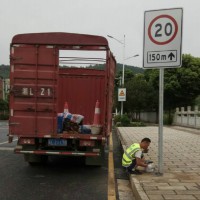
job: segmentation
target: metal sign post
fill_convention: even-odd
[[[144,16],[144,32],[143,55],[143,68],[160,68],[159,81],[159,123],[158,146],[158,170],[157,174],[162,176],[163,172],[163,109],[164,101],[163,103],[164,95],[164,68],[171,68],[180,67],[182,63],[182,22],[183,8],[174,8],[170,9],[165,9],[159,10],[145,11]]]
[[[162,68],[160,68],[159,81],[159,125],[158,146],[158,175],[164,174],[163,173],[163,112],[164,100],[163,102],[164,98],[164,69]]]

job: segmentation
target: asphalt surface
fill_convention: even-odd
[[[71,199],[107,199],[107,182],[105,181],[107,177],[107,168],[103,167],[101,168],[87,167],[78,159],[55,158],[50,162],[47,165],[39,166],[33,168],[27,165],[23,160],[22,156],[11,155],[13,152],[1,151],[0,154],[1,165],[0,170],[1,179],[0,184],[0,199],[3,200],[27,200],[25,199],[33,200],[37,199],[41,200],[52,199],[62,200]]]
[[[128,180],[129,178],[125,172],[125,171],[121,164],[122,159],[123,151],[120,140],[116,133],[117,132],[113,132],[112,137],[113,135],[113,150],[114,158],[115,174],[115,178],[118,179]]]
[[[75,157],[72,158],[68,157],[50,157],[50,158],[47,164],[40,165],[32,167],[25,162],[24,163],[23,155],[18,155],[14,154],[11,148],[14,148],[15,143],[10,144],[4,143],[7,139],[6,134],[7,136],[8,129],[6,125],[0,123],[0,144],[0,155],[0,199],[3,200],[51,200],[65,200],[69,199],[78,200],[107,200],[107,194],[108,182],[107,184],[108,167],[107,152],[105,161],[102,167],[95,167],[85,166],[83,158]]]

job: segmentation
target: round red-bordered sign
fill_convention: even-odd
[[[169,43],[176,37],[178,30],[178,25],[176,21],[172,16],[168,15],[160,15],[153,19],[149,25],[148,30],[148,35],[151,41],[156,44],[159,45],[164,45]],[[161,18],[166,18],[170,19],[173,23],[175,29],[173,34],[168,40],[161,42],[154,39],[151,34],[152,24],[153,26],[154,22],[158,20],[159,19]]]

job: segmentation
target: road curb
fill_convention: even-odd
[[[132,191],[137,200],[149,200],[148,196],[146,194],[141,186],[139,180],[135,177],[138,175],[129,175],[129,177],[131,185]],[[119,137],[120,141],[121,144],[124,151],[125,151],[128,146],[123,139],[118,128],[116,128],[116,132],[118,137]]]
[[[127,145],[126,144],[121,135],[119,130],[117,129],[119,128],[116,128],[116,132],[122,146],[124,152],[125,150]]]
[[[137,178],[136,179],[134,175],[130,175],[130,180],[133,193],[135,196],[137,200],[149,200],[148,196],[147,196],[142,187],[140,184],[139,180]]]

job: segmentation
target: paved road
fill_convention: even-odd
[[[13,139],[13,143],[9,144],[8,141],[8,136],[7,138],[8,130],[8,122],[6,121],[0,121],[0,150],[4,150],[4,149],[8,151],[10,150],[11,151],[13,150],[15,145],[16,145],[17,138],[15,138]]]
[[[51,157],[50,161],[45,165],[31,167],[23,161],[23,156],[14,154],[13,153],[10,148],[13,148],[14,144],[9,144],[3,143],[7,140],[6,136],[8,129],[6,125],[1,124],[0,129],[0,199],[3,200],[47,200],[45,199],[54,200],[65,200],[69,199],[78,200],[107,200],[107,189],[108,187],[107,182],[108,168],[107,159],[102,167],[89,167],[84,165],[83,159],[78,158],[60,157]]]
[[[59,157],[51,157],[46,165],[43,165],[32,167],[23,161],[23,155],[17,155],[13,153],[13,149],[16,144],[17,138],[14,138],[14,142],[10,144],[7,143],[8,123],[0,121],[0,175],[1,179],[0,184],[0,200],[27,200],[25,199],[33,200],[37,199],[42,200],[50,199],[56,200],[77,199],[102,200],[107,199],[108,179],[108,157],[106,152],[106,160],[102,168],[94,167],[89,167],[84,165],[84,160],[79,158]],[[130,184],[129,178],[125,173],[121,166],[121,161],[122,151],[120,142],[116,134],[113,132],[114,162],[115,169],[113,173],[115,173],[116,191],[116,200],[134,200]]]
[[[191,129],[187,129],[177,130],[173,128],[164,127],[163,132],[163,145],[164,175],[159,177],[149,173],[144,174],[141,176],[130,175],[130,179],[135,185],[134,189],[142,200],[173,200],[177,199],[194,200],[200,199],[200,146],[199,148],[200,140],[200,133],[197,129],[193,134]],[[146,155],[147,159],[152,159],[156,165],[158,162],[158,127],[119,127],[119,132],[122,144],[127,147],[134,142],[140,142],[142,138],[147,137],[151,138],[152,142],[151,144],[149,153]]]

